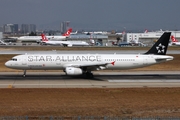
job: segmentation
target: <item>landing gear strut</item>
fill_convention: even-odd
[[[85,75],[86,78],[94,78],[94,75],[90,72],[86,72]]]
[[[23,78],[24,77],[26,77],[26,70],[24,70]]]

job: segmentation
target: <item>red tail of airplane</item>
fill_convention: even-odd
[[[178,42],[178,41],[172,34],[171,38],[172,42]]]
[[[71,31],[72,33],[72,28],[69,28],[66,33],[63,34],[63,36],[68,36],[66,37],[70,36]]]
[[[45,34],[41,34],[42,40],[44,42],[48,41],[47,36],[46,38]]]
[[[148,32],[147,28],[144,32],[144,33],[148,33]]]

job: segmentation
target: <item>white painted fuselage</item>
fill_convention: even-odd
[[[71,47],[74,46],[89,46],[89,44],[87,42],[83,41],[42,41],[43,44],[50,45],[58,45]]]
[[[172,45],[180,46],[180,42],[172,42]]]
[[[29,70],[63,70],[68,67],[80,68],[87,67],[91,71],[95,70],[112,69],[120,69],[118,70],[126,69],[130,69],[143,67],[171,60],[174,58],[172,56],[162,55],[148,55],[138,54],[134,55],[132,54],[128,55],[122,54],[51,54],[47,55],[35,54],[29,55],[31,54],[27,54],[25,55],[19,55],[14,57],[10,60],[5,63],[6,66],[10,68],[16,69]]]
[[[30,41],[35,41],[36,42],[41,40],[42,39],[41,36],[22,36],[18,38],[16,38],[20,41],[27,41],[25,42]],[[47,40],[55,40],[56,41],[60,40],[64,40],[68,37],[64,36],[45,36],[49,39]]]

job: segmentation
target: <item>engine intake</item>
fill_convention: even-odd
[[[82,69],[80,68],[70,67],[66,67],[65,71],[67,75],[82,75],[83,73]]]

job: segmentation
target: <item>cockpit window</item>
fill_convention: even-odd
[[[17,59],[16,58],[12,58],[11,61],[17,61]]]

